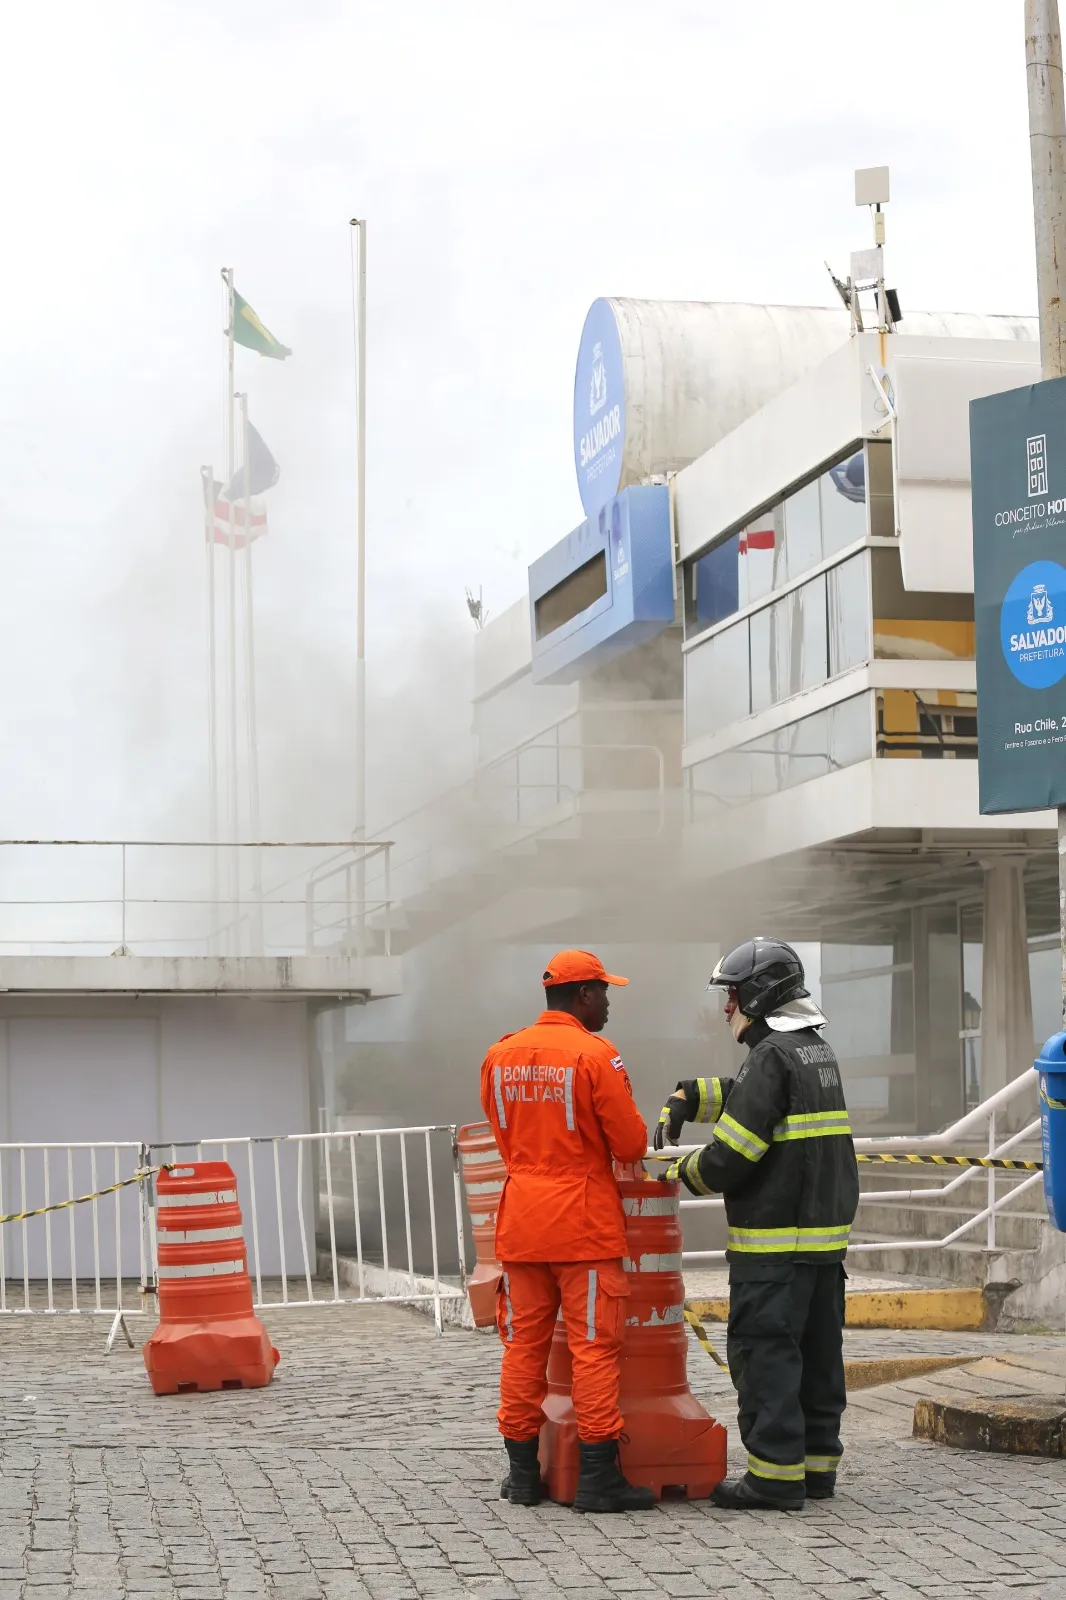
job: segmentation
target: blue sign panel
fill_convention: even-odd
[[[575,376],[574,405],[574,440],[575,462],[582,505],[588,516],[593,517],[614,497],[620,484],[626,417],[623,356],[615,316],[609,300],[602,298],[595,300],[586,317],[580,343]]]
[[[630,487],[613,499],[529,567],[529,585],[533,682],[569,683],[654,636],[672,623],[675,611],[669,493],[665,484]]]
[[[1055,379],[970,402],[970,416],[977,678],[980,810],[988,815],[1066,805],[1066,379]]]

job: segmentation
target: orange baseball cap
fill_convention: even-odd
[[[625,977],[609,974],[598,957],[589,952],[575,949],[569,949],[557,953],[548,964],[543,973],[544,986],[562,984],[598,981],[617,986],[626,986],[630,981]]]

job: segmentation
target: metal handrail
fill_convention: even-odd
[[[991,1167],[966,1169],[940,1188],[860,1191],[859,1204],[934,1198],[952,1194],[970,1179],[982,1176],[986,1178],[986,1205],[942,1238],[864,1241],[849,1245],[849,1254],[902,1248],[928,1250],[948,1247],[986,1221],[985,1249],[996,1251],[996,1217],[1043,1178],[1040,1171],[1020,1179]],[[996,1115],[1026,1092],[1036,1092],[1035,1078],[1031,1067],[939,1133],[919,1136],[856,1137],[853,1142],[857,1153],[939,1153],[946,1146],[977,1142],[973,1135],[987,1127],[987,1155],[999,1159],[1034,1135],[1041,1125],[1038,1117],[1000,1142],[996,1136]],[[716,1197],[681,1199],[681,1209],[723,1210],[724,1199]],[[692,1261],[726,1260],[725,1250],[683,1251],[683,1258]],[[691,1144],[675,1147],[678,1155],[701,1149],[703,1145]],[[1011,1186],[997,1194],[997,1183],[1001,1177],[1008,1177]]]
[[[175,952],[202,945],[214,954],[222,942],[239,955],[245,925],[252,927],[251,952],[265,956],[269,944],[263,937],[262,920],[264,911],[283,916],[288,909],[306,908],[305,884],[321,875],[322,863],[312,863],[264,888],[258,876],[251,898],[240,883],[239,854],[306,851],[343,853],[346,860],[356,859],[365,870],[365,863],[384,856],[386,888],[391,840],[202,840],[184,839],[0,839],[0,849],[104,851],[117,853],[117,859],[104,855],[102,868],[93,868],[91,889],[102,872],[106,879],[118,873],[120,881],[114,894],[96,892],[79,897],[68,892],[47,896],[0,896],[0,911],[29,907],[55,910],[78,907],[97,912],[104,908],[103,931],[94,926],[86,936],[0,938],[0,948],[29,950],[103,947],[107,953],[128,954],[128,913],[147,908],[174,908],[185,919],[193,907],[206,911],[207,927],[198,933],[184,927],[167,937],[151,933],[135,939],[136,945],[169,948]],[[234,852],[235,885],[210,893],[130,894],[130,852],[199,851],[210,861]],[[163,870],[164,876],[182,878],[176,863],[165,858],[161,869],[157,857],[149,862],[148,870]],[[364,901],[361,917],[384,910],[388,926],[389,905],[376,900],[370,905]],[[274,944],[278,950],[299,951],[300,939]],[[296,883],[302,888],[299,899],[286,897],[286,890]]]
[[[424,816],[437,825],[450,804],[464,796],[475,805],[487,783],[497,798],[504,794],[517,796],[520,812],[522,795],[545,792],[555,796],[570,818],[579,815],[582,795],[599,792],[565,782],[558,770],[554,781],[522,781],[520,769],[521,756],[533,752],[585,755],[607,752],[653,756],[656,769],[652,792],[657,796],[656,821],[651,837],[660,838],[666,826],[666,758],[660,746],[645,742],[596,741],[568,744],[543,739],[539,733],[487,763],[471,777],[411,811],[390,826],[391,848],[384,855],[385,887],[379,903],[386,908],[385,953],[391,953],[391,916],[404,899],[403,879],[431,858],[442,842],[434,837],[405,854],[399,836],[405,824]],[[316,886],[335,876],[358,870],[363,874],[371,864],[370,855],[357,862],[349,858],[352,852],[363,847],[362,841],[350,841],[339,855],[320,865],[306,880],[305,934],[308,950],[312,947],[316,930],[314,907]],[[554,813],[546,817],[543,810],[533,821],[499,819],[506,837],[488,847],[504,852],[529,844],[557,829],[565,819]],[[512,763],[517,768],[514,777],[501,784],[495,775]],[[430,888],[435,880],[431,864],[423,873],[422,887]],[[365,942],[365,913],[358,914]],[[560,728],[572,718],[568,715],[552,726]],[[419,888],[407,886],[407,894],[417,893]]]
[[[653,837],[660,837],[665,827],[666,805],[665,755],[660,747],[649,743],[591,742],[570,745],[528,741],[516,749],[496,758],[463,784],[445,792],[440,798],[408,814],[404,821],[423,815],[437,816],[449,799],[463,794],[472,795],[485,784],[487,777],[506,763],[517,762],[527,751],[540,750],[562,754],[586,754],[608,751],[651,754],[656,758],[657,776],[654,791],[658,797],[658,823]],[[568,798],[572,806],[571,815],[577,815],[582,796],[594,791],[562,781],[529,782],[518,776],[503,788],[516,794],[545,790]],[[559,817],[545,821],[538,819],[500,847],[505,850],[519,844],[526,844],[559,826]],[[435,842],[431,841],[409,854],[397,853],[393,859],[395,870],[400,872],[433,853]],[[394,824],[390,831],[398,834],[401,824]],[[523,825],[517,821],[514,826],[521,830]]]

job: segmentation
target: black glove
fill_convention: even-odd
[[[690,1163],[698,1163],[698,1153],[690,1153],[687,1155],[675,1158],[661,1176],[667,1181],[681,1181],[691,1192],[695,1192],[687,1181],[686,1174],[690,1167]]]
[[[653,1136],[653,1147],[660,1151],[666,1142],[674,1146],[679,1142],[680,1132],[684,1123],[693,1120],[698,1111],[700,1098],[697,1080],[682,1080],[677,1085],[674,1093],[664,1106]]]

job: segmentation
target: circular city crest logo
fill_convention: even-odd
[[[1052,561],[1037,561],[1019,572],[1006,592],[1001,609],[1000,630],[1003,653],[1010,670],[1019,681],[1030,688],[1048,688],[1066,677],[1066,569]]]

